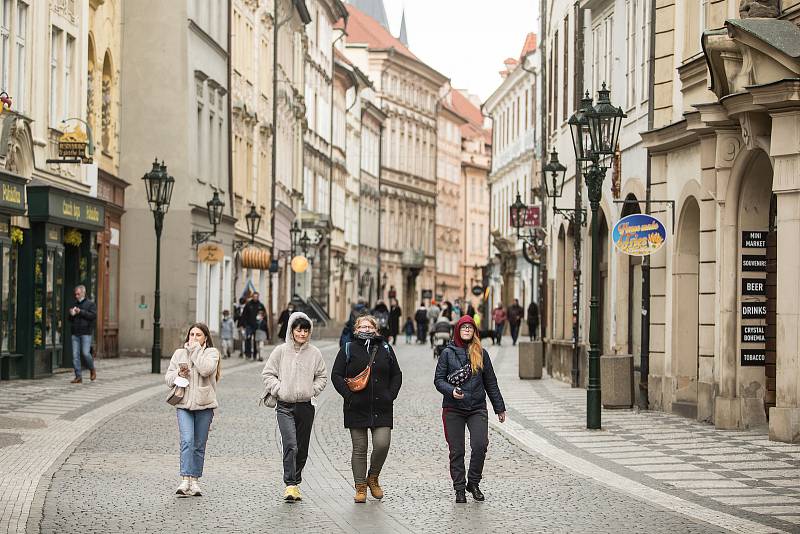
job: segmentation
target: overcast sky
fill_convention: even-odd
[[[410,48],[418,57],[443,74],[451,78],[453,86],[459,89],[467,89],[485,101],[501,82],[499,72],[503,67],[503,60],[508,57],[518,58],[528,32],[538,32],[538,0],[384,0],[392,33],[398,36],[403,7],[405,7],[407,30]]]

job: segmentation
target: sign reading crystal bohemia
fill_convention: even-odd
[[[615,246],[620,252],[632,256],[647,256],[654,253],[664,245],[667,235],[665,227],[658,219],[646,214],[633,214],[620,219],[613,228],[612,238]]]

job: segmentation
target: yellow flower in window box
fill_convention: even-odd
[[[42,317],[42,307],[36,307],[34,313],[34,318],[37,322],[41,321]]]
[[[65,231],[63,240],[65,244],[70,246],[77,247],[81,245],[82,241],[82,236],[80,231],[76,229],[71,228]]]
[[[12,243],[18,245],[22,245],[23,241],[23,232],[21,228],[17,227],[12,227],[11,229],[10,236]]]

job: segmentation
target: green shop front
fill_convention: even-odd
[[[18,349],[22,354],[22,363],[17,370],[17,375],[26,378],[35,378],[51,374],[58,367],[72,367],[71,332],[67,309],[73,303],[73,288],[81,284],[86,287],[88,298],[95,300],[98,267],[97,260],[96,233],[105,230],[105,204],[95,198],[60,189],[51,185],[29,184],[27,190],[29,229],[25,231],[19,258],[19,295],[33,298],[19,298],[17,305],[18,326],[16,340]]]
[[[0,380],[23,376],[24,358],[17,342],[18,338],[18,272],[19,256],[23,240],[23,230],[13,225],[13,218],[22,218],[26,212],[25,193],[25,178],[0,170]]]

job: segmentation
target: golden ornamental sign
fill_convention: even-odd
[[[224,249],[219,244],[207,243],[199,247],[198,252],[198,261],[204,263],[213,264],[221,262],[224,257]]]
[[[46,163],[55,163],[59,164],[66,163],[91,164],[93,160],[94,146],[91,128],[86,122],[81,119],[74,118],[65,120],[62,124],[72,121],[72,126],[68,125],[64,126],[62,135],[58,139],[58,159],[48,159]]]

